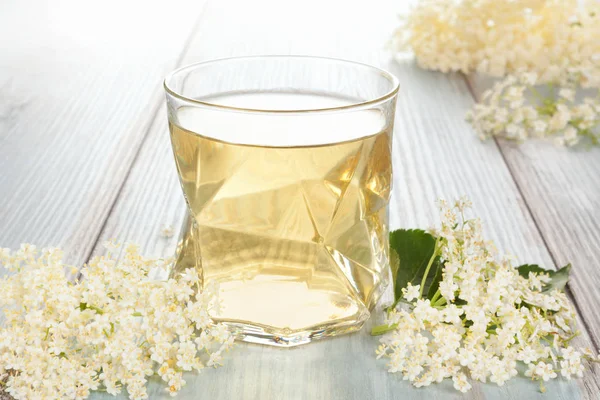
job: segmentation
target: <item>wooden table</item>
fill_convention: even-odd
[[[405,2],[388,0],[361,2],[314,0],[289,3],[284,0],[223,1],[175,0],[168,2],[121,1],[83,2],[67,0],[48,5],[32,0],[3,2],[0,12],[0,245],[14,247],[23,242],[64,247],[70,262],[81,264],[102,250],[102,242],[110,238],[137,242],[150,255],[170,255],[178,238],[165,239],[158,233],[163,223],[180,227],[185,209],[169,145],[161,79],[178,65],[228,56],[267,54],[312,54],[356,60],[387,68],[400,79],[394,143],[395,184],[391,204],[391,227],[425,227],[437,222],[436,197],[454,198],[464,193],[473,200],[475,213],[485,221],[485,232],[502,250],[511,251],[520,262],[537,262],[551,269],[572,262],[575,268],[567,290],[579,313],[581,333],[576,344],[598,350],[600,330],[600,148],[591,151],[558,149],[545,142],[532,142],[519,146],[501,141],[480,142],[463,118],[482,85],[459,74],[448,75],[420,70],[412,61],[394,62],[384,48]],[[396,375],[390,375],[374,356],[377,340],[364,331],[290,350],[239,344],[222,368],[187,377],[180,399],[423,399],[427,398],[512,399],[596,399],[600,397],[599,368],[589,370],[580,381],[550,383],[546,395],[539,394],[537,385],[519,377],[500,388],[490,384],[476,384],[470,393],[460,397],[449,382],[426,389],[415,389]],[[151,384],[151,399],[168,398],[161,384]]]

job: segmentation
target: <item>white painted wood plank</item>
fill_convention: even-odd
[[[570,281],[568,287],[578,307],[596,346],[600,345],[600,293],[598,289],[600,285],[600,148],[588,149],[572,149],[560,148],[546,141],[532,140],[520,145],[503,140],[498,140],[498,144],[521,192],[556,264],[560,266],[572,263],[573,267]],[[473,75],[469,80],[474,93],[477,97],[492,84],[492,80]]]
[[[439,196],[454,197],[465,193],[475,201],[476,213],[486,221],[486,231],[502,248],[512,250],[522,262],[538,262],[549,267],[554,265],[497,147],[492,143],[481,144],[463,119],[464,113],[474,102],[461,76],[447,76],[423,71],[411,64],[399,65],[389,60],[382,47],[395,24],[396,3],[385,0],[366,3],[360,8],[354,8],[342,1],[329,2],[305,1],[295,7],[280,2],[261,0],[252,2],[214,1],[209,3],[201,21],[199,30],[184,59],[185,63],[230,56],[265,54],[311,54],[346,58],[378,65],[389,69],[400,78],[401,83],[394,141],[395,185],[391,205],[391,227],[424,227],[436,222],[437,214],[433,201]],[[448,383],[423,390],[414,389],[398,376],[387,374],[382,363],[373,358],[377,340],[367,334],[371,323],[361,332],[289,350],[241,344],[221,369],[206,371],[197,377],[189,376],[180,398],[241,399],[410,399],[430,398],[437,399],[467,398],[480,399],[564,399],[593,398],[599,389],[592,376],[580,383],[552,382],[546,395],[540,395],[535,384],[519,378],[502,388],[491,385],[477,385],[467,397],[457,394]],[[162,239],[158,233],[161,223],[172,224],[178,229],[183,217],[184,205],[178,184],[168,138],[165,112],[159,114],[134,166],[101,236],[102,240],[115,237],[139,242],[151,255],[173,250],[176,239]],[[152,399],[168,398],[160,384],[152,384]]]
[[[2,3],[0,19],[0,243],[7,247],[16,247],[22,242],[33,242],[41,246],[60,245],[65,249],[72,262],[82,263],[88,257],[117,194],[128,172],[157,108],[162,104],[162,78],[176,63],[200,13],[203,1],[179,0],[168,3],[112,0],[92,3],[72,0],[58,2],[25,0]]]

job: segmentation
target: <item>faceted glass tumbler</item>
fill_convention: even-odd
[[[264,56],[224,59],[191,65],[172,72],[165,81],[171,142],[188,214],[172,275],[191,267],[198,269],[204,286],[217,284],[220,305],[210,310],[211,319],[229,325],[240,340],[279,346],[295,346],[323,337],[360,330],[389,281],[388,244],[388,204],[392,182],[391,146],[396,95],[398,90],[397,79],[385,71],[363,64],[327,58],[292,56]]]

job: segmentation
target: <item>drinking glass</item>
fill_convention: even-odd
[[[375,67],[343,60],[298,56],[262,56],[223,59],[190,65],[172,72],[165,81],[172,148],[188,212],[173,274],[195,267],[201,275],[203,286],[216,285],[220,307],[211,308],[210,317],[229,326],[240,340],[279,346],[293,346],[360,329],[389,281],[388,244],[388,204],[392,182],[391,143],[398,82],[394,76]]]

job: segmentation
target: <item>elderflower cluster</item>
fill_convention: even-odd
[[[148,277],[152,269],[165,267],[167,261],[143,258],[135,245],[125,245],[125,256],[118,262],[110,255],[94,258],[80,270],[82,279],[74,282],[65,277],[65,272],[78,270],[63,263],[63,251],[54,247],[38,251],[34,246],[25,243],[17,252],[0,248],[0,273],[3,266],[6,277],[0,279],[0,307],[5,317],[0,331],[0,383],[0,393],[5,392],[17,399],[86,399],[92,390],[103,390],[115,396],[126,388],[130,399],[144,399],[148,397],[145,386],[149,377],[156,374],[167,384],[167,392],[174,396],[184,384],[183,371],[200,370],[205,366],[216,366],[220,364],[223,352],[233,346],[233,337],[224,325],[213,323],[209,316],[210,307],[218,307],[216,288],[200,289],[200,278],[195,270],[189,270],[175,279],[155,282]],[[110,243],[106,246],[111,249],[117,245]]]
[[[525,279],[508,259],[498,259],[492,243],[483,240],[480,220],[464,218],[464,212],[470,205],[468,201],[460,200],[452,207],[441,200],[441,228],[432,233],[437,239],[437,251],[444,265],[439,288],[431,299],[420,297],[420,286],[409,285],[403,290],[404,298],[410,305],[409,309],[396,309],[389,311],[386,322],[395,329],[382,338],[377,353],[379,357],[389,357],[389,372],[398,373],[418,387],[451,378],[456,389],[466,393],[472,386],[467,377],[483,382],[489,381],[501,385],[518,374],[517,364],[521,362],[527,365],[526,376],[541,382],[561,376],[567,379],[582,376],[584,358],[597,359],[574,349],[569,343],[579,333],[574,329],[575,314],[564,292],[557,290],[544,291],[544,286],[549,280],[548,274],[531,273]]]
[[[395,34],[391,44],[395,51],[413,50],[420,67],[444,72],[459,71],[466,74],[476,72],[505,79],[484,94],[480,104],[476,104],[466,117],[482,138],[497,136],[519,141],[532,137],[553,137],[558,145],[573,146],[581,142],[600,146],[600,6],[600,2],[593,0],[581,2],[574,0],[523,0],[519,1],[497,0],[423,0],[414,7]],[[538,91],[535,85],[549,85],[549,91]],[[580,99],[591,88],[592,95]]]
[[[411,50],[415,54],[418,64],[423,68],[445,72],[456,71],[467,73],[476,71],[496,77],[519,71],[535,72],[545,81],[552,81],[561,68],[586,65],[600,53],[600,6],[596,0],[586,0],[582,6],[578,0],[522,0],[518,1],[498,0],[422,0],[416,4],[408,15],[404,17],[392,40],[392,46],[395,51]]]
[[[517,75],[511,75],[496,84],[484,93],[480,103],[474,105],[467,115],[467,119],[483,139],[493,136],[499,136],[510,140],[523,141],[530,137],[553,137],[556,144],[562,146],[574,146],[581,142],[593,145],[600,145],[600,88],[593,89],[595,96],[588,96],[577,102],[575,97],[577,90],[576,84],[578,72],[570,71],[557,90],[554,85],[548,85],[547,90],[550,94],[544,96],[536,89],[537,77],[536,73],[525,73]]]

